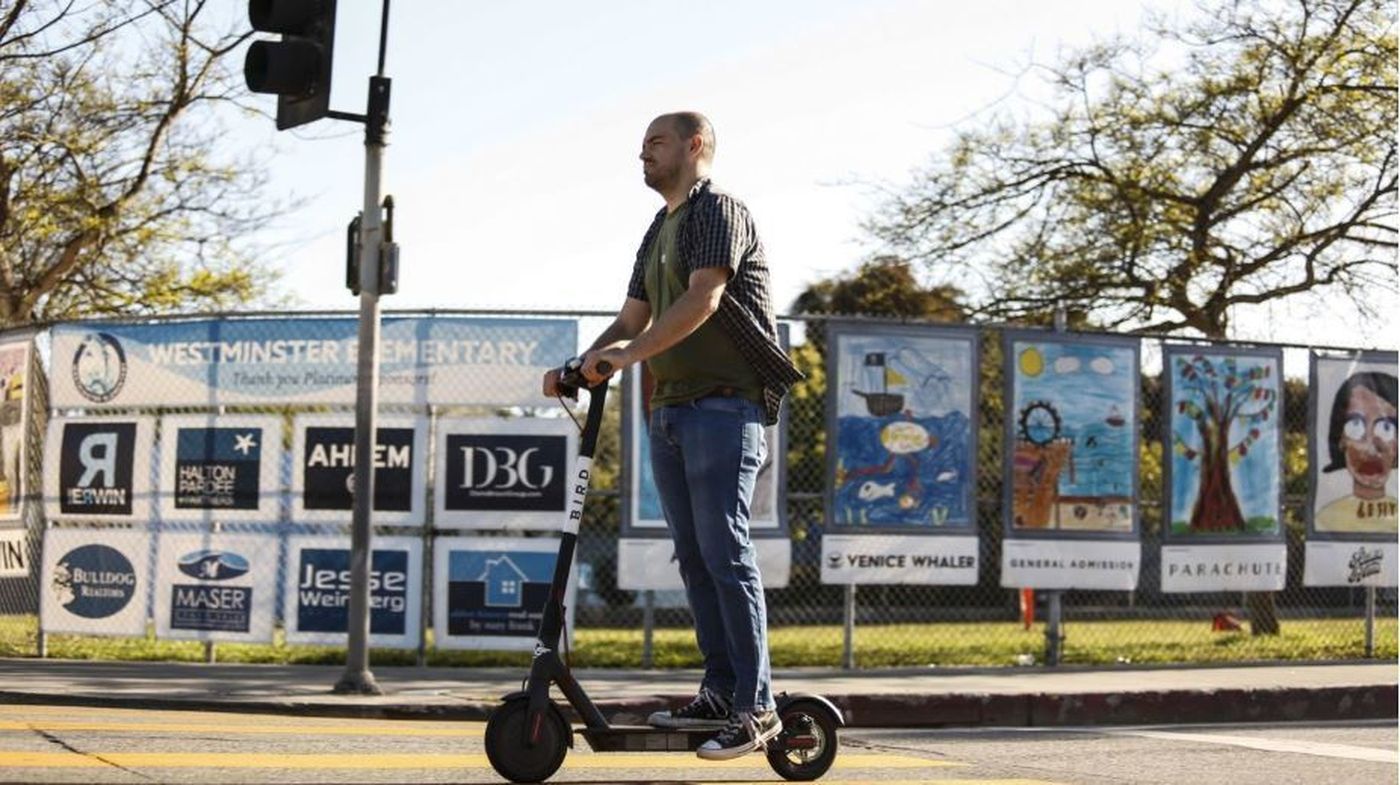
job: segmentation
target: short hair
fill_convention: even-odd
[[[1369,390],[1387,402],[1393,407],[1397,407],[1397,376],[1382,372],[1359,372],[1346,379],[1335,394],[1331,409],[1327,442],[1329,463],[1321,469],[1324,473],[1346,468],[1345,452],[1340,445],[1347,417],[1350,398],[1353,390],[1359,387]],[[1391,468],[1395,468],[1394,461]]]
[[[681,138],[687,140],[697,135],[701,137],[702,147],[700,156],[702,160],[712,161],[714,156],[716,143],[713,127],[708,118],[699,112],[690,111],[674,112],[668,115],[676,131]]]

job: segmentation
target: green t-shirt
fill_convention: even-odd
[[[733,388],[740,396],[762,402],[762,384],[757,374],[745,360],[732,340],[714,318],[710,318],[683,340],[646,362],[657,384],[651,400],[652,407],[689,402],[723,387]],[[688,273],[679,259],[677,236],[689,207],[684,204],[664,219],[658,234],[648,250],[644,283],[653,318],[657,318],[684,294],[688,284]]]

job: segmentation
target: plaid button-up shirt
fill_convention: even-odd
[[[687,198],[688,212],[678,230],[677,247],[685,279],[696,269],[721,266],[730,270],[730,277],[714,317],[764,384],[764,406],[767,424],[776,424],[782,399],[793,384],[804,378],[779,345],[769,290],[769,276],[763,246],[748,210],[738,199],[713,187],[709,178],[703,178],[692,187]],[[627,295],[644,302],[648,300],[644,284],[644,273],[649,248],[658,234],[668,210],[661,208],[639,246]]]

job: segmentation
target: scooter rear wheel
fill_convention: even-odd
[[[486,754],[493,767],[502,777],[517,783],[533,783],[542,782],[554,774],[562,764],[567,751],[570,730],[552,703],[540,716],[540,723],[536,740],[531,744],[531,734],[528,698],[522,697],[509,700],[494,710],[488,719],[484,740]]]
[[[780,708],[783,729],[779,736],[769,742],[766,752],[768,760],[774,771],[787,780],[798,781],[812,781],[825,774],[835,760],[838,746],[838,722],[826,707],[816,701],[796,700]]]

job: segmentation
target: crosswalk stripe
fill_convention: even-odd
[[[399,769],[490,768],[485,754],[428,754],[394,753],[364,755],[324,754],[172,752],[93,752],[85,754],[49,751],[0,751],[0,768],[80,768],[114,766],[129,768],[258,768],[285,769]],[[562,769],[635,769],[640,768],[691,769],[702,766],[706,769],[768,769],[766,760],[758,755],[726,761],[706,761],[701,764],[691,755],[644,753],[595,753],[569,755]],[[837,770],[868,769],[925,769],[964,766],[969,764],[897,755],[851,753],[838,755],[833,767]]]
[[[1381,749],[1342,744],[1286,739],[1274,739],[1223,734],[1176,731],[1133,730],[1108,730],[1111,735],[1130,736],[1162,740],[1233,746],[1265,751],[1300,754],[1396,764],[1400,762],[1400,755],[1394,749]]]
[[[0,731],[94,731],[120,733],[176,733],[287,734],[302,736],[344,735],[395,736],[480,737],[484,735],[484,725],[480,723],[465,726],[442,723],[417,723],[414,727],[334,725],[279,724],[281,725],[171,722],[129,722],[73,721],[40,719],[31,721],[0,720]]]
[[[919,779],[915,780],[903,779],[834,779],[828,776],[821,779],[822,785],[1066,785],[1051,781],[1019,778],[1001,779]],[[716,781],[718,785],[774,785],[774,779],[770,778],[765,780],[741,781],[728,780]],[[704,782],[704,780],[687,780],[687,782]]]

